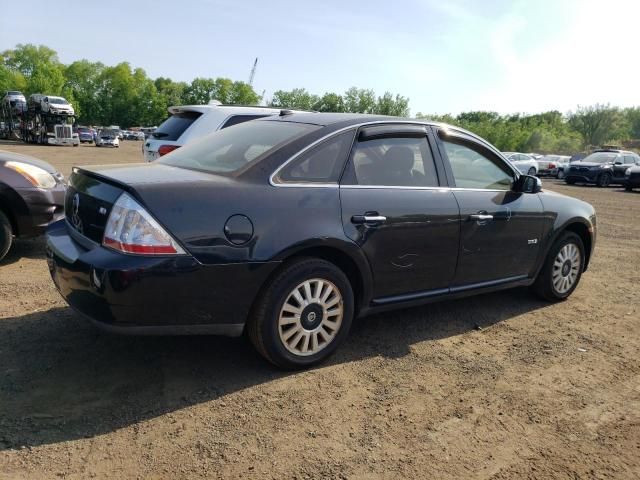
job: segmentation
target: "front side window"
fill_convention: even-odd
[[[276,176],[274,180],[279,183],[333,183],[338,181],[344,165],[344,161],[352,144],[354,131],[348,131],[337,135],[323,142],[301,155],[283,168]]]
[[[351,184],[375,186],[386,186],[427,187],[438,186],[438,179],[432,154],[426,137],[416,138],[380,138],[359,142],[353,152],[350,178],[346,183]]]
[[[462,188],[502,190],[510,190],[513,180],[513,173],[503,162],[486,152],[481,147],[465,142],[450,138],[441,140],[450,163],[456,186]]]

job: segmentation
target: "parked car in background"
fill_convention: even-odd
[[[527,153],[527,155],[528,155],[535,159],[535,160],[539,160],[544,155],[537,153]]]
[[[12,244],[14,237],[29,237],[43,234],[48,224],[63,218],[65,184],[63,176],[47,163],[32,157],[0,150],[0,261],[6,256]]]
[[[558,169],[560,164],[568,163],[570,156],[556,155],[546,155],[542,156],[536,160],[538,164],[538,176],[548,176],[557,177],[558,173]]]
[[[538,170],[538,164],[534,158],[530,155],[516,152],[503,152],[503,154],[521,173],[533,176],[537,174]]]
[[[567,184],[581,183],[594,184],[600,187],[605,187],[611,184],[625,184],[625,173],[628,168],[635,165],[640,165],[640,156],[634,152],[621,150],[598,149],[580,161],[572,162],[565,176],[565,180]]]
[[[98,147],[113,147],[117,148],[121,145],[118,137],[118,133],[112,130],[107,129],[102,131],[98,132],[96,139],[95,146]]]
[[[277,115],[281,110],[275,108],[222,105],[206,105],[174,106],[168,109],[171,116],[157,128],[145,142],[143,146],[143,155],[145,160],[150,162],[184,145],[208,134],[237,124],[271,115]]]
[[[109,331],[136,333],[242,334],[244,330],[263,357],[283,368],[303,368],[324,360],[345,340],[354,317],[431,302],[529,284],[543,299],[560,301],[572,294],[591,259],[597,224],[593,207],[585,202],[541,189],[541,179],[519,173],[495,148],[477,136],[456,127],[374,115],[284,112],[215,132],[149,164],[75,167],[66,197],[67,217],[48,229],[47,254],[52,279],[65,300],[84,316]]]
[[[80,143],[93,143],[94,139],[93,131],[90,128],[86,127],[77,127],[77,132],[79,139]]]
[[[18,91],[6,91],[3,96],[2,99],[1,107],[6,110],[10,110],[15,113],[20,113],[26,110],[26,99],[22,92]]]
[[[40,112],[54,114],[60,114],[73,116],[75,113],[73,107],[67,100],[62,97],[39,94],[32,94],[29,98],[29,107],[34,109],[35,111]]]
[[[635,188],[640,188],[640,166],[633,166],[626,169],[625,174],[625,180],[624,185],[626,191],[631,191]]]

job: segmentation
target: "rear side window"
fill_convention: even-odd
[[[184,146],[161,158],[158,163],[215,173],[229,173],[236,172],[254,161],[296,138],[320,127],[314,125],[290,122],[268,121],[244,122],[231,128],[211,133],[200,140]]]
[[[321,143],[315,147],[304,153],[287,165],[278,173],[274,179],[277,183],[337,183],[353,140],[354,131],[348,131],[331,138]]]
[[[222,129],[238,124],[253,120],[255,119],[262,118],[269,115],[233,115],[226,120],[224,124],[219,128]]]
[[[201,116],[201,112],[183,112],[174,114],[159,126],[152,134],[154,138],[172,141],[176,141],[185,131],[188,128]]]
[[[350,174],[346,176],[345,184],[351,184],[375,186],[412,186],[423,187],[438,186],[438,179],[431,151],[426,137],[418,138],[400,138],[392,137],[375,139],[359,142],[354,150],[350,168]]]

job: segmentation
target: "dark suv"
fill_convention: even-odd
[[[565,180],[567,184],[582,183],[589,183],[598,185],[600,187],[605,187],[611,184],[625,184],[625,171],[630,167],[636,165],[640,165],[640,156],[634,152],[619,150],[600,149],[595,151],[591,154],[580,161],[571,163],[570,167],[566,173]]]
[[[26,237],[41,235],[50,223],[63,218],[65,186],[63,176],[47,163],[29,156],[4,151],[0,151],[0,261],[6,255],[10,248],[14,236]]]

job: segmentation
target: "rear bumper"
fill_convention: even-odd
[[[212,334],[236,336],[241,334],[252,304],[263,283],[278,263],[244,263],[224,265],[203,265],[190,256],[162,257],[147,257],[121,254],[85,239],[81,240],[67,226],[65,219],[50,226],[47,232],[47,261],[52,278],[59,292],[71,307],[93,323],[108,331],[133,334]]]
[[[538,176],[551,176],[555,177],[558,173],[558,168],[553,168],[549,169],[542,169],[538,170]]]

